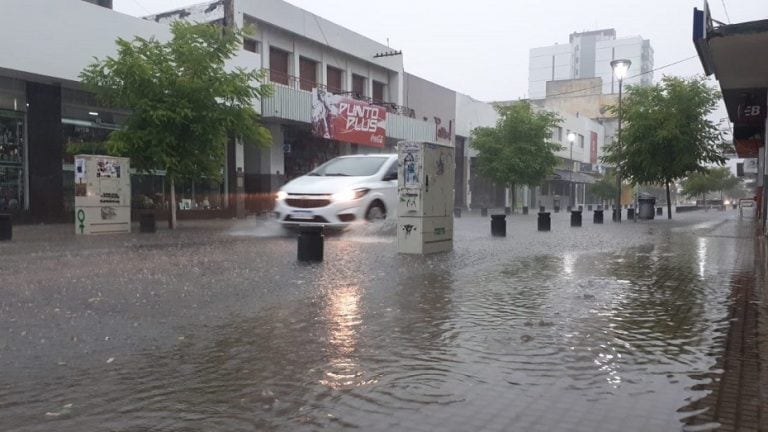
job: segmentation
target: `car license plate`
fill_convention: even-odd
[[[292,219],[310,220],[314,219],[314,213],[311,211],[293,211],[291,214]]]

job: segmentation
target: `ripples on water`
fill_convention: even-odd
[[[44,382],[33,380],[0,386],[0,417],[16,431],[73,430],[179,430],[303,430],[357,428],[364,430],[407,430],[411,424],[450,430],[477,430],[496,423],[518,431],[533,423],[559,430],[571,423],[587,424],[596,431],[622,423],[629,430],[659,430],[679,427],[678,408],[704,393],[690,388],[707,380],[695,377],[713,366],[713,353],[727,323],[728,275],[718,273],[719,263],[735,261],[714,245],[703,251],[694,241],[652,244],[620,253],[544,255],[512,259],[500,266],[463,267],[457,257],[477,260],[480,250],[441,258],[396,258],[392,263],[400,269],[373,280],[350,266],[327,265],[323,271],[299,270],[312,277],[313,294],[262,310],[255,316],[233,316],[230,324],[195,328],[173,348],[135,353],[97,371],[71,368],[68,375],[55,375]],[[355,246],[340,244],[341,253],[355,254]]]

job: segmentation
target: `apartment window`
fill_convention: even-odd
[[[384,96],[385,84],[374,80],[372,83],[372,97],[374,101],[384,102]]]
[[[585,138],[583,135],[579,134],[578,137],[579,148],[583,149],[585,146]]]
[[[352,79],[352,92],[357,96],[365,96],[366,78],[359,75],[353,74]]]
[[[330,92],[335,93],[339,93],[343,92],[343,73],[341,69],[335,68],[331,66],[327,66],[327,87]]]
[[[243,50],[255,53],[260,53],[260,42],[256,40],[248,38],[245,38],[243,42]]]
[[[558,126],[554,128],[552,137],[554,141],[561,142],[562,142],[563,136],[563,131],[562,127]]]
[[[317,67],[318,63],[310,59],[304,57],[300,57],[300,66],[299,70],[300,86],[301,90],[311,91],[317,84]]]
[[[285,51],[272,47],[270,47],[270,81],[281,84],[288,85],[289,83],[289,53]]]

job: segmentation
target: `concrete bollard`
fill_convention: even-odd
[[[587,211],[591,212],[592,210],[593,212],[593,205],[588,205],[587,207]]]
[[[324,247],[324,241],[323,226],[301,226],[298,238],[298,242],[297,257],[299,262],[319,262],[323,261]]]
[[[635,217],[635,209],[633,208],[628,208],[627,211],[627,220],[633,220]]]
[[[461,218],[461,209],[460,207],[456,207],[455,209],[454,207],[454,217],[457,218]]]
[[[661,207],[657,207],[656,210],[656,215],[658,216],[662,216],[663,214],[663,208]]]
[[[555,213],[559,213],[560,209],[560,207],[558,206],[554,206],[554,211]]]
[[[582,225],[582,211],[578,210],[576,210],[571,212],[571,217],[570,219],[571,223],[571,227],[581,227]]]
[[[506,237],[506,215],[500,214],[491,215],[491,233],[493,237]]]
[[[620,208],[618,209],[614,208],[612,218],[613,222],[620,222],[622,217],[622,212]]]
[[[595,210],[593,214],[593,223],[596,224],[603,224],[604,219],[604,215],[603,210]]]
[[[0,241],[8,241],[12,240],[12,219],[10,214],[0,214]]]
[[[156,222],[154,213],[142,213],[140,216],[140,233],[156,233]]]
[[[511,207],[505,207],[505,215],[510,215],[512,214],[512,210]]]
[[[527,206],[523,206],[522,209],[522,214],[524,215],[528,215],[529,211],[529,208]]]
[[[484,207],[482,208],[481,209],[481,216],[483,217],[487,217],[488,215],[488,209]]]
[[[549,212],[538,212],[538,231],[551,231],[551,217]]]

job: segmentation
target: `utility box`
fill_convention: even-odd
[[[399,199],[397,213],[397,234],[398,252],[408,254],[428,254],[453,250],[453,219],[455,163],[453,147],[425,142],[403,141],[398,143],[398,191]]]
[[[76,155],[75,160],[75,234],[98,234],[131,233],[131,198],[130,165],[128,158],[92,155]]]

